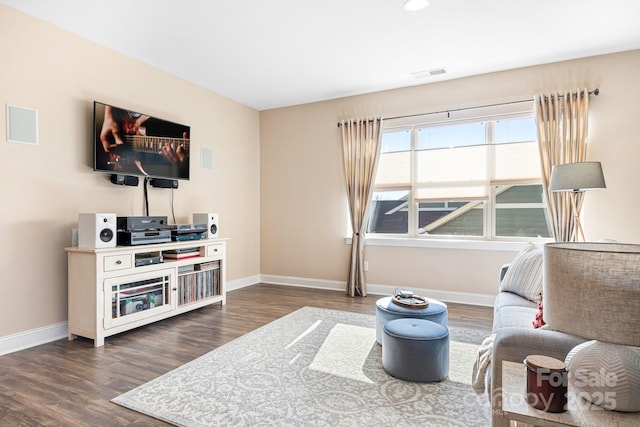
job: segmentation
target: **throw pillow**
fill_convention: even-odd
[[[514,293],[534,302],[540,302],[543,284],[542,278],[543,274],[542,270],[543,256],[542,250],[532,243],[528,243],[516,256],[509,267],[500,285],[500,290]]]

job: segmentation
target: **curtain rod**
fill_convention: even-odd
[[[440,111],[425,113],[421,113],[406,115],[390,117],[383,119],[386,120],[391,120],[395,119],[408,118],[431,115],[438,114],[455,112],[475,109],[492,107],[515,104],[533,101],[533,97],[532,99],[526,99],[522,100],[499,103],[470,107],[451,109]],[[599,88],[589,91],[587,94],[597,96],[599,95]],[[341,128],[341,121],[336,125]],[[561,94],[557,97],[563,98],[565,96]],[[368,120],[372,121],[373,119]]]

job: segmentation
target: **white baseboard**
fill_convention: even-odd
[[[340,291],[346,291],[346,283],[339,281],[333,281],[318,279],[312,279],[296,277],[269,275],[261,275],[260,283],[265,283],[279,285],[283,285],[300,287]]]
[[[491,307],[493,307],[496,295],[492,295],[473,293],[430,289],[424,288],[410,288],[417,294],[446,302]],[[329,290],[346,291],[346,282],[283,276],[269,275],[261,275],[260,282],[264,283],[312,288]],[[392,295],[397,286],[373,284],[367,284],[367,293],[374,295]]]
[[[62,339],[68,337],[68,322],[59,323],[0,337],[0,356]],[[272,275],[255,275],[226,282],[228,292],[261,283],[309,288],[345,292],[347,282]],[[483,294],[415,288],[411,288],[416,294],[425,296],[446,302],[492,307],[496,296]],[[369,294],[376,295],[392,295],[396,286],[368,284],[367,289]]]
[[[260,283],[260,275],[250,276],[245,278],[228,281],[226,283],[226,288],[227,292],[253,285]]]
[[[415,288],[411,287],[410,290],[414,292],[418,295],[424,296],[448,303],[455,303],[479,306],[493,307],[497,295],[490,295],[464,292],[439,290],[424,288]],[[379,295],[392,295],[397,286],[367,284],[367,289],[369,293]]]
[[[9,335],[0,337],[0,356],[22,350],[68,337],[68,322],[62,322],[51,325]]]

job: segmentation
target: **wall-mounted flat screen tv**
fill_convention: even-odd
[[[160,178],[189,180],[189,157],[190,126],[175,123],[123,108],[94,101],[94,170],[116,174],[144,176]]]

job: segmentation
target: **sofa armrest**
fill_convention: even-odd
[[[526,356],[533,354],[540,354],[545,355],[563,360],[571,349],[577,345],[586,341],[585,338],[554,330],[541,328],[537,329],[533,328],[506,327],[497,331],[493,348],[492,360],[522,362]]]
[[[501,283],[510,265],[511,264],[505,264],[501,267],[499,275],[499,283]]]
[[[491,385],[492,427],[508,425],[502,417],[502,361],[509,361],[522,363],[527,356],[535,354],[553,357],[563,361],[570,350],[579,344],[585,342],[585,338],[557,331],[546,329],[539,329],[511,328],[507,327],[497,330],[492,351],[491,374]]]

